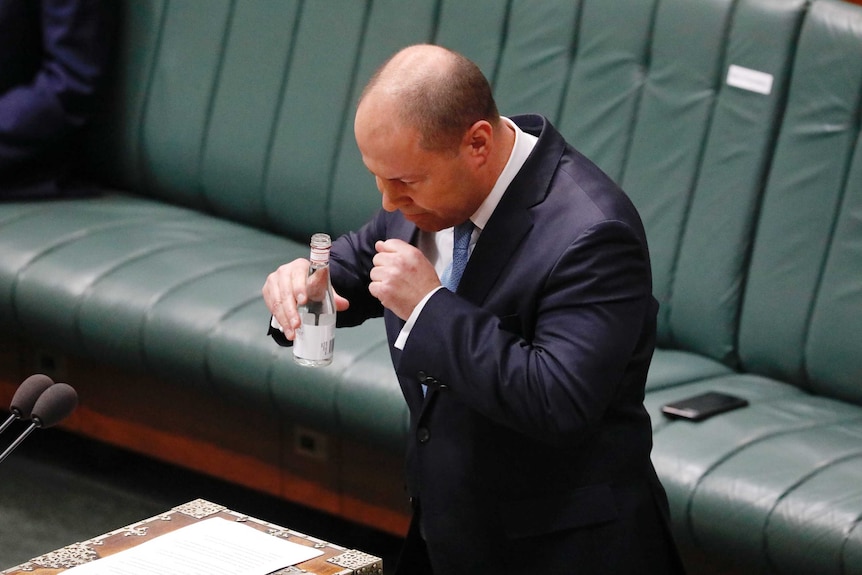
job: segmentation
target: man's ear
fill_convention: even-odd
[[[480,160],[483,164],[490,154],[494,135],[492,127],[488,121],[484,120],[479,120],[472,125],[466,132],[462,141],[462,146],[466,147],[470,157]]]

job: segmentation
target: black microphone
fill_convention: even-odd
[[[14,449],[23,442],[25,438],[37,428],[48,428],[60,423],[74,411],[78,403],[78,397],[76,391],[66,383],[57,383],[44,390],[33,405],[30,415],[32,423],[0,456],[0,463],[5,460]]]
[[[17,419],[30,419],[32,409],[38,399],[46,389],[54,385],[54,381],[48,376],[41,374],[34,374],[24,380],[17,389],[12,399],[10,406],[11,415],[0,427],[0,434],[4,431]]]

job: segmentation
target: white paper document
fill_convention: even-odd
[[[221,518],[211,518],[160,536],[129,549],[65,571],[65,575],[174,575],[180,573],[184,575],[265,575],[277,570],[309,560],[322,554],[320,550],[288,541],[265,533],[246,525]]]

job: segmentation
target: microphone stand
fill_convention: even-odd
[[[0,434],[2,434],[18,417],[14,413],[1,425],[0,426]]]
[[[35,421],[25,430],[25,431],[16,438],[0,456],[0,464],[12,453],[12,451],[16,448],[38,427],[42,426]]]

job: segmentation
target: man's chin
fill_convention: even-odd
[[[421,214],[404,214],[405,219],[416,225],[419,229],[425,232],[437,232],[449,226],[441,226],[441,223],[435,218],[429,216],[428,214],[423,213]]]

